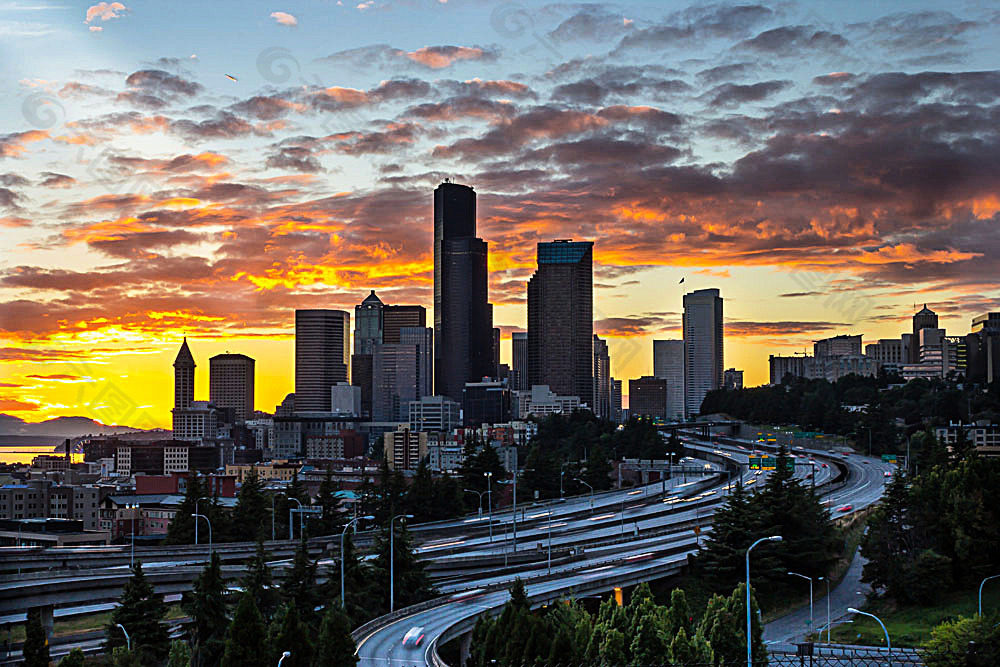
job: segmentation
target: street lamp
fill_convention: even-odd
[[[551,545],[552,547],[551,518],[552,512],[550,508],[547,514],[548,530],[548,536],[547,573],[551,575]]]
[[[827,589],[826,601],[827,603],[827,642],[830,643],[830,626],[831,622],[830,605],[830,582],[829,578],[825,577],[820,577],[817,579],[825,581]],[[820,632],[820,639],[822,638]]]
[[[293,512],[293,508],[289,507],[289,539],[290,541],[294,540],[294,529]],[[302,508],[302,504],[299,499],[291,496],[287,496],[287,500],[296,502],[298,508],[301,512]]]
[[[275,501],[279,493],[272,493],[271,513],[272,533],[272,541],[276,540],[275,527]]]
[[[746,562],[746,633],[747,655],[747,667],[753,667],[752,660],[751,616],[750,583],[750,553],[752,549],[762,542],[778,542],[782,541],[782,536],[778,535],[761,538],[755,541],[747,550],[745,558]]]
[[[207,516],[202,514],[195,513],[191,515],[195,518],[196,526],[197,524],[197,518],[201,518],[205,519],[208,525],[209,529],[209,547],[210,557],[213,549],[212,546],[212,528],[210,520]]]
[[[130,568],[134,568],[134,550],[135,542],[134,544],[135,530],[135,516],[139,507],[139,503],[128,503],[126,508],[131,510],[131,547]]]
[[[487,494],[489,514],[489,534],[490,544],[493,540],[493,528],[492,505],[491,480],[494,473],[491,472],[484,472],[484,475],[487,479],[488,487]]]
[[[346,524],[343,530],[340,543],[340,551],[341,571],[340,592],[342,609],[346,608],[345,591],[345,565],[344,542],[347,530],[358,521],[362,519],[369,520],[373,520],[375,517],[371,515],[364,515],[352,519]]]
[[[799,577],[805,579],[809,581],[810,599],[810,630],[814,626],[813,603],[813,578],[799,573],[788,571],[787,575]]]
[[[470,493],[476,494],[479,498],[479,505],[478,516],[481,517],[483,512],[482,511],[482,498],[486,493],[485,491],[481,492],[476,490],[464,489],[465,492]]]
[[[861,614],[872,618],[876,620],[882,628],[885,634],[887,649],[889,653],[889,662],[891,666],[891,646],[889,634],[883,622],[876,616],[870,613],[862,611],[852,607],[850,607],[846,610],[850,613]]]
[[[394,611],[394,534],[393,523],[397,518],[412,519],[414,515],[410,514],[401,514],[393,517],[390,521],[390,613]]]
[[[583,480],[579,478],[574,478],[574,480],[578,482],[587,486],[590,491],[590,507],[591,513],[593,513],[594,505],[594,489],[590,484]]]
[[[127,645],[127,649],[129,652],[131,651],[130,646],[130,637],[128,633],[122,624],[118,623],[117,622],[116,626],[121,629],[126,639]]]
[[[196,519],[194,528],[195,542],[196,547],[199,543],[198,523]],[[199,504],[201,500],[207,500],[210,498],[204,497],[200,497],[196,500],[195,513],[199,513]]]
[[[291,656],[291,654],[289,651],[285,651],[281,656],[278,663],[278,667],[281,667],[283,661],[287,658]]]
[[[981,583],[979,588],[978,599],[978,613],[979,617],[982,617],[982,594],[983,588],[986,582],[992,579],[1000,577],[1000,575],[993,575],[983,579]]]

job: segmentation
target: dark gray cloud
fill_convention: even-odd
[[[718,106],[733,106],[750,102],[760,101],[791,86],[791,81],[767,81],[751,84],[735,84],[729,83],[718,86],[707,93],[707,97],[711,97],[711,104]]]

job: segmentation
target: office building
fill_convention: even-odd
[[[324,459],[331,460],[356,458],[364,455],[366,448],[366,438],[352,429],[333,429],[329,433],[310,435],[305,438],[305,449],[306,457],[310,459]]]
[[[254,392],[255,360],[247,355],[226,353],[210,357],[210,377],[209,402],[213,404],[217,410],[229,410],[232,414],[232,423],[242,423],[251,418],[254,411]]]
[[[295,411],[300,412],[330,412],[330,389],[339,382],[347,382],[350,352],[350,314],[345,310],[295,310]]]
[[[528,382],[530,386],[547,385],[557,394],[578,396],[583,404],[593,407],[593,287],[592,272],[593,242],[553,241],[537,245],[537,268],[527,285],[528,363]]]
[[[667,380],[666,419],[677,420],[683,420],[685,411],[684,398],[684,340],[653,340],[653,376]]]
[[[383,448],[385,458],[391,470],[416,470],[422,458],[427,455],[427,433],[413,431],[406,425],[400,425],[396,431],[388,432],[383,434]]]
[[[739,370],[734,368],[724,370],[724,388],[730,390],[743,389],[743,370]]]
[[[187,343],[185,337],[173,363],[175,378],[175,399],[174,408],[188,408],[194,400],[194,393],[195,371],[196,365]]]
[[[501,328],[494,327],[492,330],[491,343],[491,365],[494,370],[489,376],[500,380],[500,370],[499,372],[500,362]],[[492,304],[490,304],[490,318],[492,322]]]
[[[629,410],[631,416],[651,418],[659,420],[666,420],[667,386],[667,380],[652,376],[644,376],[639,379],[629,379]]]
[[[442,396],[424,396],[420,400],[411,402],[409,406],[409,424],[412,431],[422,432],[450,432],[454,429],[462,426],[461,415],[461,404]]]
[[[399,328],[399,344],[414,346],[416,358],[416,399],[433,395],[433,329],[425,326],[414,326]]]
[[[351,363],[351,383],[361,389],[361,414],[369,418],[372,411],[373,371],[372,366],[375,346],[383,342],[384,304],[372,289],[370,295],[363,300],[361,304],[355,306],[355,325]]]
[[[611,403],[612,415],[611,419],[616,423],[622,423],[622,402],[623,398],[622,391],[622,380],[618,379],[612,378],[612,392]]]
[[[515,392],[516,418],[523,420],[530,416],[543,417],[553,414],[569,414],[581,407],[581,402],[579,396],[563,396],[555,394],[547,385],[535,385],[529,390],[523,390]]]
[[[476,236],[476,208],[475,193],[472,187],[446,182],[436,187],[434,195],[434,356],[435,393],[462,401],[465,384],[492,376],[492,321],[488,302],[487,243]]]
[[[875,361],[887,373],[899,373],[904,365],[909,363],[909,350],[908,345],[904,345],[904,339],[880,339],[875,343],[865,345],[865,356]]]
[[[769,355],[769,384],[774,385],[781,384],[786,377],[796,378],[805,377],[805,361],[806,357],[801,355],[797,356]]]
[[[344,382],[339,382],[331,388],[331,408],[330,412],[333,416],[346,417],[360,417],[362,408],[362,391],[360,387]]]
[[[971,333],[967,336],[968,350],[968,378],[973,382],[988,384],[994,382],[1000,381],[1000,312],[992,312],[975,317],[972,321]]]
[[[509,388],[504,382],[487,380],[482,382],[466,383],[463,393],[463,425],[468,428],[477,428],[485,424],[496,424],[509,422],[511,418],[511,396]]]
[[[186,409],[173,409],[172,422],[172,435],[175,439],[189,441],[213,440],[218,437],[218,416],[215,408],[209,401],[193,401]]]
[[[401,329],[415,327],[422,328],[426,327],[426,309],[419,305],[386,305],[383,311],[384,323],[382,342],[392,344],[401,342]]]
[[[593,339],[593,352],[594,356],[593,369],[593,410],[598,417],[604,419],[611,419],[611,374],[609,349],[606,341],[594,334]]]
[[[408,409],[410,402],[419,399],[418,390],[418,368],[417,345],[384,344],[376,345],[373,360],[373,375],[372,420],[378,422],[405,422],[408,418]]]
[[[808,379],[824,379],[832,383],[850,374],[873,377],[878,375],[879,365],[875,360],[865,356],[853,355],[835,356],[803,357],[804,377]]]
[[[862,335],[839,335],[837,336],[820,340],[814,342],[814,356],[818,358],[821,357],[831,357],[854,356],[861,355]]]
[[[701,404],[707,393],[722,386],[724,365],[723,354],[723,300],[718,289],[703,289],[686,294],[683,299],[684,311],[683,315],[685,411],[685,418],[700,414]]]
[[[912,336],[910,348],[909,363],[914,364],[920,363],[919,335],[921,330],[927,328],[934,329],[938,328],[938,315],[924,304],[923,308],[915,314],[912,319]]]
[[[512,381],[511,386],[513,390],[523,390],[528,389],[527,342],[527,331],[523,332],[513,332],[511,346],[511,376]]]

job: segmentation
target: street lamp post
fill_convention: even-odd
[[[345,565],[344,542],[347,530],[360,519],[371,520],[375,517],[371,515],[364,515],[352,519],[346,524],[342,532],[340,544],[340,559],[341,563],[340,570],[340,593],[342,609],[346,608],[345,591]]]
[[[191,515],[195,518],[196,526],[198,517],[205,519],[209,529],[209,551],[211,557],[212,549],[212,526],[210,521],[207,516],[202,514],[195,513]]]
[[[275,527],[275,501],[278,493],[272,494],[271,512],[272,534],[272,541],[276,540]]]
[[[130,643],[130,637],[128,633],[123,625],[117,622],[116,626],[121,629],[126,638],[127,646],[127,651],[131,652]]]
[[[294,529],[293,512],[293,508],[289,507],[289,539],[290,541],[294,540]],[[302,508],[302,502],[297,498],[290,496],[286,497],[289,501],[293,501],[297,503],[297,507],[301,512]]]
[[[488,484],[487,497],[489,516],[489,540],[491,544],[493,540],[493,527],[492,504],[491,481],[493,474],[492,472],[484,472],[484,475],[487,479]]]
[[[282,664],[285,659],[291,656],[291,654],[289,651],[285,651],[281,656],[278,663],[278,667],[281,667]]]
[[[131,519],[131,545],[130,568],[134,568],[134,548],[135,544],[134,540],[135,536],[135,516],[139,507],[139,503],[132,503],[127,505],[127,508],[130,509]]]
[[[479,497],[479,501],[478,516],[482,517],[483,512],[482,509],[482,501],[483,497],[487,492],[481,492],[476,490],[468,489],[464,489],[465,492],[475,494]]]
[[[579,478],[573,478],[578,482],[587,486],[590,491],[590,510],[593,514],[594,506],[594,489],[590,484],[583,480]]]
[[[752,549],[762,542],[778,542],[782,541],[782,535],[761,538],[755,541],[747,550],[745,558],[746,564],[746,633],[747,655],[747,667],[753,667],[752,658],[751,616],[750,579],[750,553]]]
[[[850,613],[861,614],[872,618],[876,620],[882,628],[886,638],[887,650],[889,654],[888,662],[891,667],[891,644],[889,634],[883,622],[876,616],[870,613],[862,611],[852,607],[850,607],[846,610]]]
[[[195,529],[194,534],[196,547],[199,543],[199,538],[198,523],[195,519]],[[207,497],[200,497],[196,500],[195,513],[199,513],[199,504],[201,500],[207,500]]]
[[[1000,575],[994,575],[984,578],[979,586],[978,601],[978,613],[979,617],[982,617],[982,594],[983,588],[986,582],[992,579],[1000,578]]]
[[[397,518],[412,519],[414,515],[410,514],[401,514],[393,517],[390,521],[390,613],[394,611],[394,532],[393,523]]]
[[[551,548],[552,544],[551,521],[551,516],[552,512],[550,508],[547,516],[548,530],[547,569],[547,573],[551,575]]]
[[[809,581],[810,601],[810,629],[814,628],[813,600],[813,578],[799,573],[789,571],[787,574],[791,576],[796,576],[805,579]]]

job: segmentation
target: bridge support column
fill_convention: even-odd
[[[44,605],[37,608],[40,613],[41,624],[45,632],[46,639],[51,640],[54,629],[54,609],[53,605]]]
[[[471,651],[471,644],[472,632],[470,631],[462,636],[460,644],[460,660],[463,665],[468,661]]]

